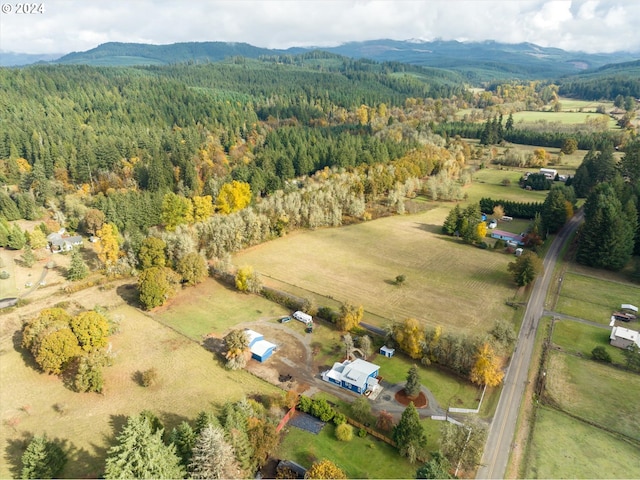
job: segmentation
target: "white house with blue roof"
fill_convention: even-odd
[[[357,359],[353,361],[347,360],[341,363],[339,362],[334,363],[333,368],[322,373],[323,380],[360,394],[364,393],[375,388],[378,384],[379,366],[361,359]]]

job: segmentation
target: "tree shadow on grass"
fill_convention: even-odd
[[[24,431],[17,434],[16,438],[11,438],[7,440],[7,444],[5,450],[4,460],[7,464],[12,478],[21,478],[22,468],[22,457],[33,435],[29,432]],[[3,428],[7,428],[5,425]]]
[[[438,234],[444,236],[444,234],[442,234],[442,225],[438,225],[422,223],[416,223],[416,227],[417,229],[431,233]]]
[[[137,308],[143,308],[139,301],[138,290],[136,284],[130,283],[132,284],[125,284],[121,285],[116,288],[116,293],[130,306]]]

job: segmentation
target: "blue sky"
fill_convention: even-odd
[[[222,41],[245,42],[266,48],[286,48],[292,46],[333,46],[344,42],[384,38],[403,39],[478,41],[493,40],[510,43],[527,42],[574,51],[597,52],[628,51],[640,53],[640,0],[318,0],[41,0],[45,13],[22,14],[16,13],[17,1],[0,0],[3,12],[0,16],[0,50],[24,53],[63,53],[86,50],[110,41],[162,44],[191,41]]]

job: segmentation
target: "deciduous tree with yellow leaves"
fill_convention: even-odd
[[[505,373],[501,370],[499,360],[496,356],[494,350],[490,344],[485,341],[479,348],[476,354],[476,359],[470,374],[470,378],[472,382],[480,385],[484,385],[492,387],[499,385],[502,381]]]
[[[226,214],[241,210],[247,207],[251,201],[251,189],[249,184],[245,182],[240,182],[235,180],[230,183],[225,183],[221,188],[216,201],[216,206],[219,212]]]

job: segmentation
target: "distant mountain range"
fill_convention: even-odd
[[[430,42],[415,40],[400,41],[383,39],[360,42],[349,42],[336,47],[305,48],[301,47],[278,50],[257,47],[244,43],[214,42],[195,42],[158,45],[110,42],[84,52],[75,52],[53,59],[54,63],[120,66],[169,64],[183,62],[218,62],[234,56],[257,58],[267,55],[294,55],[313,50],[321,50],[353,58],[366,58],[381,62],[398,62],[457,71],[471,82],[479,82],[510,78],[531,79],[556,78],[598,68],[606,65],[637,60],[640,55],[621,52],[606,54],[590,54],[579,52],[570,52],[555,48],[541,47],[530,43],[508,44],[491,41],[479,42],[435,41]],[[9,65],[12,60],[14,65],[24,64],[29,59],[26,55],[1,53],[2,65]],[[51,60],[38,56],[32,56],[33,62]]]
[[[21,66],[41,62],[47,62],[55,60],[65,55],[61,53],[55,54],[29,54],[0,51],[0,67]]]

